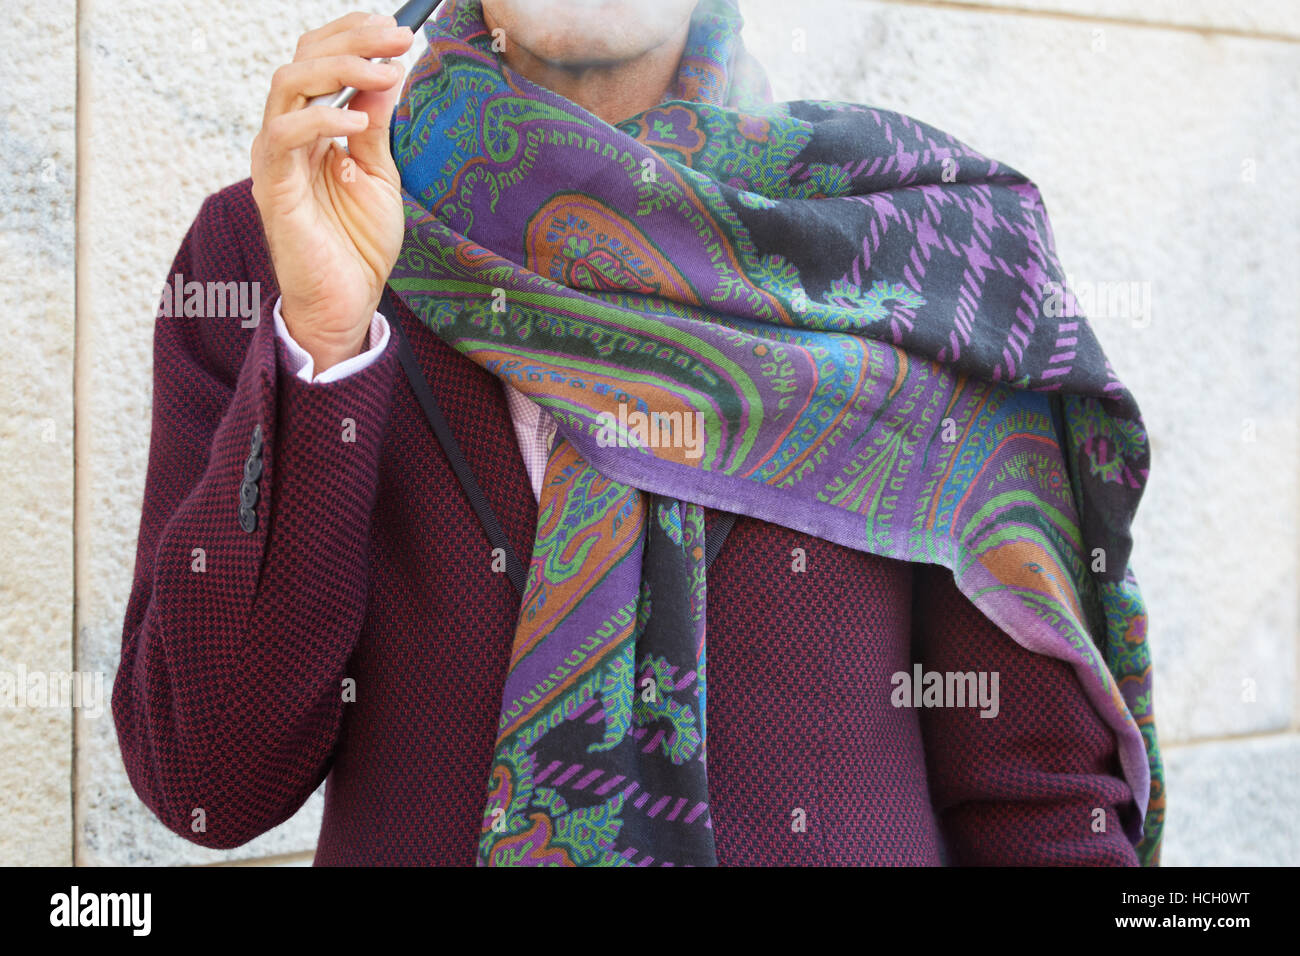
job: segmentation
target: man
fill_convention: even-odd
[[[712,56],[740,25],[727,2],[460,0],[439,10],[430,47],[398,104],[400,69],[367,60],[404,53],[413,37],[387,17],[348,16],[301,37],[293,62],[277,69],[252,155],[252,177],[208,198],[171,267],[188,281],[254,282],[271,291],[255,329],[198,317],[160,318],[156,328],[153,432],[136,568],[113,704],[124,760],[136,792],[170,829],[206,847],[236,847],[288,818],[328,779],[317,864],[627,863],[1132,864],[1145,799],[1110,716],[1065,649],[1035,653],[991,622],[940,564],[889,557],[884,524],[868,526],[871,548],[782,491],[750,507],[681,448],[607,448],[594,442],[592,410],[552,386],[581,359],[587,381],[566,379],[609,412],[602,375],[640,400],[657,355],[629,364],[615,351],[568,353],[558,344],[566,303],[653,340],[661,312],[698,322],[705,308],[669,288],[674,256],[646,267],[669,242],[693,238],[681,221],[635,252],[636,233],[592,226],[579,207],[605,176],[650,204],[632,220],[650,230],[660,189],[686,190],[705,167],[710,136],[646,117],[662,103],[701,102],[700,122],[718,118],[754,75],[743,53]],[[924,318],[922,295],[900,287],[888,293],[894,309],[838,285],[806,308],[813,319],[848,297],[870,319]],[[742,152],[717,190],[759,216],[784,205],[748,187],[780,171],[765,160],[747,174]],[[487,503],[477,506],[422,413],[424,379]],[[781,338],[751,340],[744,324],[720,332],[760,355],[778,392],[798,392],[800,372],[780,370]],[[774,396],[709,419],[711,442],[750,415],[760,435],[782,419]],[[921,693],[928,674],[980,676],[981,707]],[[761,143],[782,116],[755,106],[738,120],[741,142]],[[805,189],[810,200],[854,186],[827,163]],[[1005,465],[1031,485],[1064,466],[1023,456]],[[614,131],[662,138],[656,151],[600,145]],[[304,105],[344,85],[361,90],[347,111]],[[863,367],[905,356],[844,337]],[[569,628],[549,676],[522,675]],[[576,166],[535,161],[525,150],[572,149]],[[903,362],[893,390],[941,366]],[[406,342],[422,375],[405,377],[398,358]],[[527,581],[509,572],[512,555],[530,555]],[[1085,598],[1064,587],[1062,600],[1086,619]],[[959,415],[962,376],[943,379]],[[706,569],[708,698],[704,694],[704,586]],[[829,252],[802,270],[839,267]],[[491,168],[505,153],[518,157],[515,170]],[[530,352],[542,326],[560,331]],[[740,511],[720,553],[707,554]],[[643,280],[659,311],[646,318]],[[616,202],[591,221],[615,222]],[[885,504],[858,508],[872,522]]]

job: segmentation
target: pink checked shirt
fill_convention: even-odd
[[[370,365],[387,347],[390,331],[385,317],[377,311],[372,317],[366,348],[360,354],[315,375],[313,358],[290,336],[281,314],[281,304],[278,298],[273,310],[276,333],[286,345],[287,354],[285,370],[305,382],[322,384],[344,378]],[[556,427],[554,418],[538,404],[507,383],[505,393],[521,453],[535,496],[540,500],[541,483]]]

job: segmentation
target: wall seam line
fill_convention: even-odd
[[[83,207],[81,202],[83,143],[83,106],[81,26],[84,0],[76,0],[74,14],[74,124],[73,243],[74,251],[72,401],[72,585],[71,636],[72,670],[78,672],[80,649],[78,639],[79,615],[79,563],[78,534],[80,486],[81,481],[77,450],[80,439],[78,382],[83,351],[81,314],[82,304],[83,258],[78,254],[81,244]],[[79,778],[77,766],[78,744],[78,717],[75,707],[71,709],[69,738],[70,754],[69,782],[70,786],[70,858],[72,867],[78,866],[78,800]]]

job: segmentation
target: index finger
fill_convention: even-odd
[[[299,37],[297,48],[298,52],[333,35],[366,26],[396,26],[396,19],[392,16],[355,11],[347,14],[319,28],[306,32]]]

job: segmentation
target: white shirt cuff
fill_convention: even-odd
[[[281,314],[281,299],[277,298],[273,311],[275,329],[278,337],[285,343],[287,355],[283,368],[304,382],[322,384],[339,380],[364,369],[377,360],[387,346],[390,332],[386,318],[377,310],[372,317],[367,340],[371,345],[359,354],[335,365],[316,375],[312,356],[293,339],[289,332]]]

